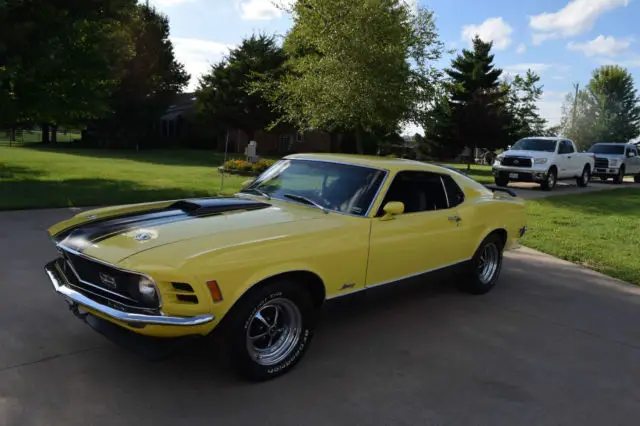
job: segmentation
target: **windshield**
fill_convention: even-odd
[[[522,139],[515,143],[511,149],[512,150],[523,150],[534,151],[551,152],[555,152],[557,140],[536,139],[528,138],[526,139]]]
[[[325,161],[295,160],[281,160],[272,166],[241,192],[271,197],[286,201],[291,201],[338,212],[362,216],[366,214],[385,176],[385,171],[362,166],[344,164]]]
[[[591,147],[588,152],[592,153],[601,154],[617,154],[622,155],[624,154],[625,146],[621,144],[619,145],[614,145],[596,144]]]

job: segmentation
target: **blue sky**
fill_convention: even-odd
[[[469,40],[476,32],[482,39],[494,41],[496,65],[511,74],[522,72],[531,67],[541,75],[545,93],[539,105],[542,114],[553,124],[559,123],[564,95],[573,90],[573,83],[586,84],[594,67],[605,64],[619,64],[626,67],[633,73],[637,86],[640,81],[640,35],[637,29],[640,21],[640,0],[543,0],[518,4],[507,0],[488,0],[475,2],[471,0],[419,0],[419,5],[434,10],[441,39],[451,48],[460,49],[468,47]],[[234,45],[253,32],[260,31],[285,35],[291,24],[291,18],[273,5],[291,0],[148,0],[170,17],[172,38],[178,58],[185,64],[192,77],[191,90],[196,86],[199,75],[208,70],[210,64],[217,61]],[[440,65],[445,66],[450,62],[447,57]],[[413,4],[417,0],[404,0]]]

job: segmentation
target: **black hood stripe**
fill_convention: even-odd
[[[110,217],[90,222],[86,222],[64,230],[54,236],[54,240],[58,243],[77,251],[82,252],[87,245],[105,240],[109,238],[138,228],[156,226],[211,216],[239,210],[253,210],[262,209],[270,206],[270,204],[256,201],[238,198],[213,198],[215,199],[192,200],[183,200],[175,203],[163,209],[156,209]]]

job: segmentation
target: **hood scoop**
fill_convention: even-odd
[[[167,210],[179,210],[191,216],[198,216],[219,214],[229,212],[241,210],[256,210],[270,207],[270,204],[258,201],[249,200],[240,198],[204,198],[202,199],[185,199],[176,202],[167,207]]]

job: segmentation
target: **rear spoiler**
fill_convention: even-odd
[[[501,187],[493,185],[485,185],[486,188],[494,192],[499,191],[504,192],[508,194],[513,197],[517,197],[517,193],[514,191],[508,188]]]

